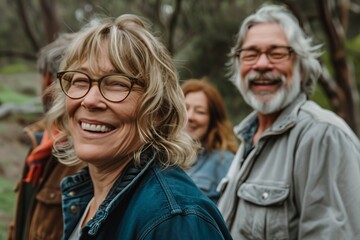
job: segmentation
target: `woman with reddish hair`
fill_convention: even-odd
[[[215,87],[205,80],[191,79],[185,82],[182,87],[185,97],[188,121],[186,127],[186,131],[192,138],[200,143],[201,147],[197,154],[197,158],[191,168],[186,171],[200,189],[211,199],[216,203],[220,197],[220,193],[216,189],[221,179],[226,175],[238,146],[236,138],[232,130],[232,126],[227,116],[224,103],[220,94]]]

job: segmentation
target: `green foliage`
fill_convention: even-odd
[[[11,74],[15,73],[26,72],[30,70],[34,70],[28,65],[20,62],[16,63],[15,63],[7,65],[0,67],[0,73],[5,74]]]
[[[17,92],[13,90],[13,89],[6,85],[0,84],[0,103],[9,103],[22,104],[30,101],[34,98],[32,96],[28,96]]]
[[[0,225],[0,239],[7,239],[7,234],[8,226],[6,225]]]
[[[12,216],[13,212],[14,202],[15,195],[14,190],[14,183],[2,177],[0,177],[0,202],[1,202],[0,206],[0,210],[3,214],[4,213],[9,216]]]
[[[324,108],[329,109],[331,109],[331,107],[329,103],[328,99],[325,95],[324,92],[321,87],[317,86],[314,91],[310,99],[317,103]]]
[[[360,35],[357,36],[352,39],[349,39],[349,41],[347,41],[347,47],[351,49],[355,49],[354,50],[356,49],[359,54],[360,44]]]
[[[15,194],[13,189],[15,187],[13,182],[11,182],[3,177],[0,177],[0,214],[1,218],[0,223],[0,239],[7,239],[8,221],[12,218],[15,204]]]
[[[346,42],[346,48],[349,58],[349,59],[353,64],[355,73],[357,89],[360,91],[360,48],[360,35],[359,35],[354,38]]]

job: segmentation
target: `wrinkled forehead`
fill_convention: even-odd
[[[111,57],[109,53],[107,44],[105,42],[104,44],[100,49],[99,47],[99,51],[89,52],[89,54],[84,56],[83,55],[82,61],[79,61],[80,67],[85,69],[90,73],[93,75],[98,75],[110,73],[115,72],[119,72],[123,71],[120,69],[116,69],[114,65],[112,63]]]
[[[265,23],[260,23],[252,25],[249,27],[243,40],[242,47],[245,48],[256,46],[284,46],[288,45],[288,40],[281,25],[275,22],[267,22]]]
[[[122,73],[142,80],[146,79],[148,66],[147,56],[149,55],[145,45],[139,36],[129,33],[129,30],[123,29],[116,27],[106,27],[108,28],[94,29],[90,30],[79,36],[73,43],[69,52],[66,63],[63,70],[75,70],[81,67],[85,67],[89,69],[89,73],[95,75],[112,72]]]

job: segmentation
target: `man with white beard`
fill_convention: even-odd
[[[335,239],[360,239],[360,141],[344,121],[333,113],[320,107],[309,98],[321,73],[321,67],[318,61],[320,46],[313,45],[311,39],[305,36],[296,19],[285,7],[273,5],[265,5],[244,20],[238,34],[236,43],[231,52],[232,81],[239,89],[244,99],[255,111],[247,117],[234,129],[242,144],[238,151],[227,175],[217,187],[222,194],[218,205],[234,239]]]

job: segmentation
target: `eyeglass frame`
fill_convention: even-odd
[[[294,53],[296,53],[292,47],[288,46],[273,46],[271,47],[265,51],[260,51],[260,50],[253,47],[241,49],[240,48],[237,52],[236,50],[235,56],[239,58],[239,61],[246,64],[247,65],[251,65],[256,63],[259,59],[262,54],[265,54],[266,57],[269,62],[274,64],[283,62],[284,61],[290,59],[291,55]],[[287,56],[283,59],[280,59],[280,61],[275,61],[275,62],[270,58],[269,57],[270,52],[277,48],[284,48],[288,50]],[[250,50],[257,52],[258,55],[257,56],[254,61],[249,62],[243,61],[240,57],[241,52],[245,50],[245,51]]]
[[[137,78],[120,73],[113,73],[105,75],[97,79],[95,79],[91,78],[88,74],[78,70],[65,70],[67,71],[63,71],[57,72],[57,78],[60,82],[60,86],[65,95],[70,98],[75,100],[80,99],[86,96],[89,92],[92,86],[92,82],[97,82],[99,91],[103,98],[110,102],[117,103],[119,103],[125,100],[130,94],[133,88],[134,84],[136,84],[144,88],[144,84],[137,79]],[[120,76],[125,77],[130,80],[131,84],[129,91],[125,97],[121,100],[119,101],[115,101],[111,100],[104,96],[104,95],[100,87],[103,80],[104,79],[110,76]],[[64,74],[65,74],[69,72],[74,72],[83,74],[87,77],[90,82],[88,90],[87,90],[83,96],[79,97],[72,97],[68,95],[68,94],[65,90],[62,84],[62,80],[61,80]]]

